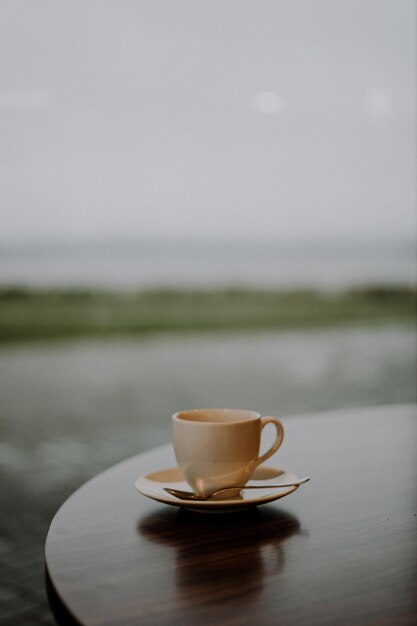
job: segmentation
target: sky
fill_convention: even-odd
[[[179,0],[75,0],[67,3],[45,0],[1,0],[0,11],[0,242],[125,237],[275,239],[410,237],[415,231],[416,183],[416,34],[415,3],[411,0]]]

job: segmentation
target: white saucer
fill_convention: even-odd
[[[164,486],[184,490],[191,490],[178,467],[156,471],[139,477],[135,483],[136,489],[142,494],[159,502],[201,512],[225,512],[236,511],[270,502],[286,496],[296,490],[298,486],[280,488],[268,487],[268,483],[274,484],[278,482],[289,483],[297,481],[298,477],[290,472],[272,467],[260,466],[255,471],[248,485],[263,484],[265,488],[254,490],[242,490],[239,496],[226,499],[217,498],[213,500],[188,502],[177,498],[164,491]]]

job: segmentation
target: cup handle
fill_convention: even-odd
[[[277,437],[274,443],[268,451],[258,458],[256,465],[257,466],[262,463],[274,454],[278,450],[282,443],[284,436],[284,431],[282,423],[278,419],[274,417],[261,417],[261,432],[265,425],[269,423],[273,423],[276,428],[277,432]]]

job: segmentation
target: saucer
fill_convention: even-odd
[[[205,501],[188,501],[181,500],[166,492],[163,488],[168,487],[183,490],[190,490],[189,486],[184,479],[182,472],[178,467],[155,471],[139,477],[135,483],[136,489],[142,494],[152,499],[162,503],[201,512],[222,513],[236,511],[263,504],[282,498],[297,490],[298,486],[285,487],[281,488],[273,487],[268,487],[268,481],[272,485],[277,482],[288,483],[295,482],[299,479],[294,473],[268,466],[259,466],[254,472],[248,485],[262,485],[263,487],[256,490],[248,490],[242,489],[239,495],[223,499],[218,497]]]

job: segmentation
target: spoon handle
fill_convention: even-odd
[[[231,487],[227,487],[217,490],[213,492],[207,497],[212,497],[210,496],[216,495],[222,492],[236,489],[240,489],[244,490],[249,489],[272,488],[289,487],[294,486],[298,486],[305,483],[311,479],[309,477],[305,477],[301,479],[294,482],[288,483],[275,484],[259,485],[248,485]]]

